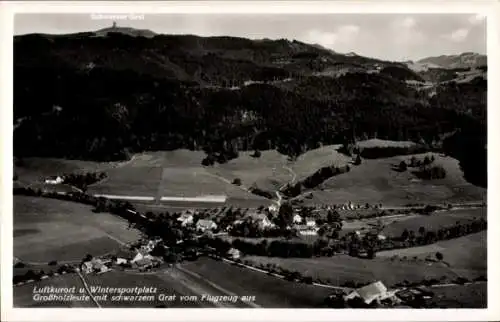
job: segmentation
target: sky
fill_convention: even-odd
[[[111,26],[114,20],[119,27],[131,27],[139,29],[148,29],[157,33],[172,34],[191,34],[203,36],[232,36],[259,39],[265,38],[274,39],[283,38],[317,44],[341,53],[355,52],[359,55],[395,61],[417,60],[425,57],[473,52],[486,54],[486,20],[484,16],[473,14],[334,14],[249,14],[148,14],[144,15],[134,14],[114,18],[95,14],[19,14],[15,15],[14,34],[43,33],[60,34],[96,30]]]

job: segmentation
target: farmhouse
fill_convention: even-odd
[[[273,226],[273,224],[265,214],[259,213],[251,213],[246,216],[248,218],[252,218],[253,221],[257,222],[259,229],[265,229]]]
[[[185,212],[181,214],[181,216],[176,220],[180,221],[182,226],[185,226],[193,223],[193,213],[190,211],[185,211]]]
[[[103,273],[109,271],[109,269],[101,259],[96,258],[92,259],[93,260],[83,262],[81,265],[80,269],[83,273],[88,274],[93,273],[91,272]]]
[[[294,227],[298,232],[300,235],[304,235],[304,236],[308,235],[310,236],[317,235],[317,230],[315,227],[311,227],[306,225],[295,225]]]
[[[300,215],[296,214],[295,214],[293,218],[293,223],[296,224],[301,224],[303,220],[303,219]]]
[[[316,220],[314,218],[310,217],[306,217],[305,221],[306,225],[306,226],[311,227],[315,227],[316,225]]]
[[[237,259],[240,258],[240,251],[238,249],[232,248],[228,251],[228,256],[233,259]]]
[[[206,219],[199,219],[196,225],[196,229],[203,232],[209,230],[213,230],[217,228],[217,226],[214,221]]]
[[[395,295],[396,291],[389,291],[386,287],[381,281],[378,281],[373,283],[357,289],[344,296],[344,301],[353,300],[351,299],[361,298],[364,303],[368,305],[375,301],[378,303],[380,303],[385,300],[388,300],[397,302],[397,299]]]
[[[274,204],[273,204],[269,206],[268,209],[271,213],[275,213],[279,211],[279,206]]]
[[[56,184],[60,184],[64,182],[64,179],[62,177],[58,176],[53,176],[46,178],[45,181],[44,180],[45,184],[51,184],[55,185]]]

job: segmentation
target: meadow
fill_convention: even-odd
[[[427,231],[431,230],[436,231],[441,228],[455,225],[457,222],[466,223],[475,218],[486,218],[487,214],[487,208],[479,208],[477,209],[451,210],[449,211],[436,212],[430,215],[414,215],[408,216],[402,220],[396,220],[390,223],[387,223],[383,231],[386,236],[399,237],[406,228],[408,231],[412,230],[417,234],[421,226]]]
[[[385,206],[402,206],[412,203],[434,204],[467,202],[474,201],[481,201],[486,199],[486,189],[475,186],[469,183],[463,178],[463,174],[459,166],[458,161],[452,158],[435,154],[435,164],[443,166],[447,173],[446,178],[442,179],[426,180],[417,179],[410,168],[404,172],[399,172],[391,169],[402,161],[408,161],[412,156],[401,156],[382,159],[362,160],[362,165],[352,166],[350,172],[330,178],[312,191],[312,199],[304,198],[304,205],[327,204],[342,204],[350,201],[360,204],[368,203],[373,204],[381,203]],[[419,154],[414,156],[422,160],[428,154]]]
[[[487,231],[473,234],[450,240],[442,241],[433,244],[422,246],[396,250],[382,251],[377,253],[377,257],[382,258],[395,257],[400,258],[404,257],[411,258],[416,258],[420,260],[424,260],[429,257],[435,259],[436,252],[443,254],[443,261],[453,270],[459,274],[468,270],[475,271],[479,274],[486,276],[487,268]]]
[[[77,274],[66,274],[39,281],[37,283],[25,284],[21,286],[13,286],[13,306],[20,308],[39,308],[37,307],[46,308],[72,308],[70,307],[79,308],[95,308],[96,306],[92,300],[86,301],[35,301],[33,298],[33,291],[35,284],[38,289],[47,286],[52,286],[56,288],[61,287],[70,288],[74,287],[78,288],[85,287]]]
[[[72,261],[80,261],[85,255],[89,253],[95,256],[107,254],[139,238],[140,234],[136,231],[128,229],[128,223],[124,220],[110,214],[102,213],[96,214],[91,211],[91,207],[75,203],[52,199],[22,196],[15,196],[13,217],[14,227],[14,256],[27,263],[37,263],[44,264],[54,260],[59,262]]]
[[[487,297],[488,294],[487,289],[487,283],[478,283],[476,284],[448,286],[450,287],[433,288],[434,296],[432,301],[440,308],[465,308],[469,309],[478,308],[487,308],[488,304]]]
[[[200,275],[212,282],[239,295],[254,295],[256,299],[255,303],[265,308],[312,308],[321,307],[325,298],[334,292],[332,289],[325,288],[309,285],[290,282],[266,274],[207,258],[200,258],[199,260],[182,264],[183,267],[190,271]]]
[[[293,271],[297,271],[304,275],[332,283],[334,285],[341,285],[350,281],[358,283],[368,283],[380,280],[388,286],[393,286],[404,281],[415,282],[420,282],[426,279],[434,278],[438,280],[445,278],[451,280],[457,277],[456,272],[443,265],[430,265],[424,262],[391,261],[385,258],[377,258],[370,260],[352,257],[345,255],[338,255],[333,257],[303,258],[278,258],[255,256],[247,256],[241,259],[244,261],[247,260],[255,264],[274,264],[279,267]],[[473,278],[480,276],[483,273],[468,269],[459,271],[464,277]]]

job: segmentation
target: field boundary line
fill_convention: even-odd
[[[102,308],[101,306],[95,298],[91,292],[86,281],[82,275],[81,275],[80,271],[76,271],[77,274],[81,280],[87,292],[91,298],[93,302],[97,305],[98,308]]]

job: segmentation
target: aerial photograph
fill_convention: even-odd
[[[21,13],[14,16],[13,59],[13,304],[15,308],[303,308],[332,309],[403,308],[487,308],[487,88],[486,17],[476,13],[432,14],[195,14],[155,13],[112,14],[95,13]]]

